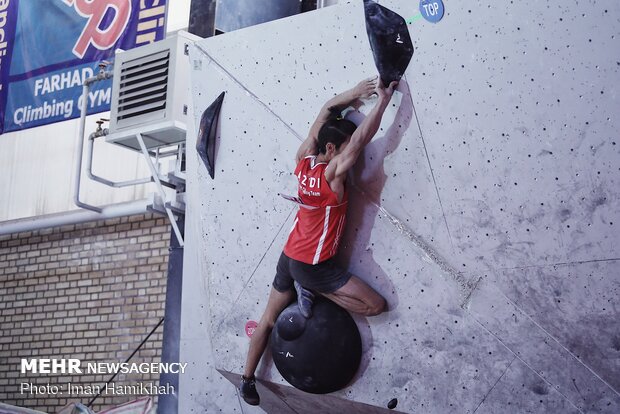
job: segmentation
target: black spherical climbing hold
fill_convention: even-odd
[[[343,388],[351,381],[359,366],[362,352],[361,339],[357,326],[347,311],[324,297],[316,297],[313,309],[313,316],[305,322],[305,326],[300,332],[298,318],[302,318],[296,302],[285,309],[277,319],[271,335],[271,349],[274,362],[279,372],[289,383],[297,388],[310,393],[321,394],[333,392]]]
[[[387,406],[389,409],[393,409],[396,408],[397,404],[398,404],[398,400],[395,398],[394,398],[388,402]]]

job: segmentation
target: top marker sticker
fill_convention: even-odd
[[[421,15],[428,21],[432,23],[436,23],[440,21],[444,14],[444,6],[442,0],[420,0],[420,5],[419,7]]]

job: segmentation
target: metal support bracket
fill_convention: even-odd
[[[154,165],[149,152],[145,144],[141,133],[137,133],[136,137],[148,166],[150,170],[158,191],[164,203],[165,210],[177,238],[181,247],[184,247],[184,241],[180,230],[169,204],[166,199],[166,195],[164,191],[163,186],[158,174],[157,170]]]

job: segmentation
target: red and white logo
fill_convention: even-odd
[[[258,325],[256,321],[251,320],[247,322],[245,326],[245,331],[247,336],[250,337],[252,336],[255,330]]]
[[[132,0],[62,0],[69,6],[73,6],[78,14],[83,17],[88,18],[87,22],[73,49],[73,53],[80,58],[83,58],[89,46],[92,45],[100,50],[106,50],[112,47],[118,40],[125,30],[131,16]],[[100,27],[103,23],[104,18],[110,8],[114,13],[111,23],[110,21],[104,29]]]

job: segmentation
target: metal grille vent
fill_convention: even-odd
[[[119,96],[117,116],[117,121],[126,120],[148,114],[156,117],[160,111],[162,119],[165,115],[170,56],[170,50],[167,49],[154,54],[142,57],[134,60],[122,62],[121,69],[121,77],[119,87]]]

